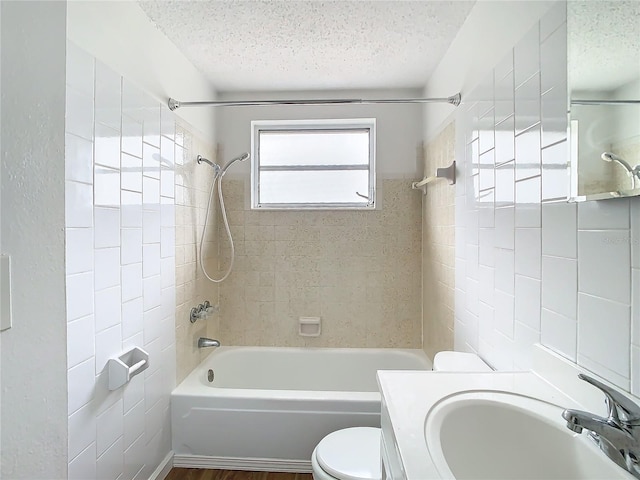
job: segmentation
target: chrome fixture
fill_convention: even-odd
[[[211,315],[219,312],[219,306],[212,306],[208,300],[192,308],[190,312],[190,322],[193,323],[200,319],[206,319]]]
[[[617,464],[628,471],[636,478],[640,478],[640,407],[628,398],[597,380],[584,374],[579,374],[578,377],[598,388],[604,393],[608,414],[606,418],[587,412],[569,409],[563,411],[562,416],[567,422],[567,428],[576,433],[582,433],[583,429],[587,429],[590,436],[607,456]]]
[[[247,101],[242,100],[232,101],[208,101],[182,102],[169,97],[168,104],[169,109],[173,111],[181,107],[198,106],[228,107],[243,106],[259,106],[282,105],[328,105],[351,104],[377,104],[375,103],[390,104],[419,103],[448,103],[457,107],[461,102],[461,94],[458,93],[452,96],[441,98],[415,98],[393,99],[314,99],[292,100],[265,100],[259,101],[255,100]]]
[[[247,152],[245,152],[229,161],[225,166],[221,169],[220,176],[224,176],[229,167],[234,163],[239,161],[241,162],[246,160],[250,158],[250,154]]]
[[[632,181],[632,188],[635,189],[636,187],[636,180],[640,181],[640,164],[633,167],[623,158],[613,153],[609,152],[603,152],[601,155],[601,159],[607,162],[614,162],[622,166],[626,170],[627,176],[631,177]]]
[[[201,237],[199,251],[199,260],[201,268],[206,278],[212,282],[219,283],[225,280],[231,272],[234,264],[235,256],[235,249],[227,217],[222,190],[222,178],[225,174],[230,166],[236,162],[240,161],[244,161],[250,158],[250,154],[245,152],[229,161],[224,167],[205,158],[198,154],[196,159],[199,165],[204,162],[210,165],[214,170],[214,175],[206,211],[205,222]],[[218,195],[223,221],[231,249],[231,258],[229,266],[225,274],[220,278],[216,279],[211,277],[207,272],[204,266],[203,251],[204,240],[207,228],[206,220],[209,216],[211,204],[216,184],[218,185]]]
[[[198,155],[196,158],[198,164],[201,164],[203,161],[213,167],[216,175],[217,175],[221,168],[219,165],[203,157],[201,156],[203,155]]]
[[[220,343],[218,340],[202,337],[201,336],[198,340],[198,348],[213,347],[220,347]]]
[[[593,105],[597,106],[604,105],[631,105],[640,104],[640,100],[615,100],[607,99],[593,100],[573,99],[570,100],[571,105]]]
[[[198,155],[196,159],[198,164],[204,162],[208,164],[214,168],[214,176],[223,176],[232,164],[238,161],[243,161],[247,160],[251,155],[247,152],[246,152],[236,157],[231,160],[223,167],[218,164],[211,161],[205,158],[200,155]]]

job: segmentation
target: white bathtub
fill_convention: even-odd
[[[311,472],[310,457],[314,447],[327,433],[351,426],[380,426],[380,399],[376,378],[376,370],[423,370],[431,368],[431,363],[422,350],[376,349],[335,349],[250,347],[220,347],[189,375],[171,394],[173,464],[181,467],[232,468],[251,470]],[[208,381],[208,370],[213,370],[213,382]]]

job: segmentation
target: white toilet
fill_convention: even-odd
[[[381,456],[380,452],[381,436],[381,429],[373,427],[353,427],[332,432],[321,440],[312,453],[313,480],[381,480]],[[488,372],[493,370],[475,354],[445,351],[437,353],[434,358],[433,371],[460,372]]]

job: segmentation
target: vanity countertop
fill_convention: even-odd
[[[496,398],[509,394],[541,401],[564,409],[568,408],[588,411],[603,417],[607,416],[603,392],[577,377],[579,373],[594,375],[541,345],[535,345],[533,355],[533,370],[520,372],[490,372],[474,373],[418,371],[378,371],[378,384],[382,399],[382,435],[386,450],[394,443],[394,457],[401,463],[399,477],[414,480],[436,479],[451,476],[450,472],[439,472],[431,457],[436,453],[437,445],[430,453],[425,436],[425,426],[430,412],[437,409],[453,396],[461,393],[474,395],[478,392],[485,397],[497,393]],[[626,392],[622,394],[640,406],[640,399]],[[621,389],[600,378],[603,383],[621,392]],[[621,470],[623,477],[627,473]]]
[[[481,391],[514,393],[522,396],[535,398],[561,407],[583,409],[583,405],[563,392],[534,372],[515,372],[459,373],[414,371],[378,371],[378,381],[383,402],[388,413],[393,436],[404,472],[408,480],[423,480],[441,477],[431,459],[425,437],[425,420],[430,410],[442,400],[454,394],[465,392]],[[385,431],[383,424],[383,436]]]

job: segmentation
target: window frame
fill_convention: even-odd
[[[371,210],[376,208],[376,118],[351,118],[347,119],[282,120],[256,120],[251,122],[251,210]],[[260,155],[260,147],[259,142],[260,132],[287,131],[296,131],[296,130],[312,132],[335,131],[358,131],[367,130],[369,137],[369,160],[368,167],[369,187],[368,192],[361,192],[368,197],[368,201],[358,202],[316,203],[259,203]],[[328,168],[291,168],[273,167],[265,170],[303,171],[326,170]],[[336,170],[363,170],[361,165],[353,164],[351,165],[341,165]]]

